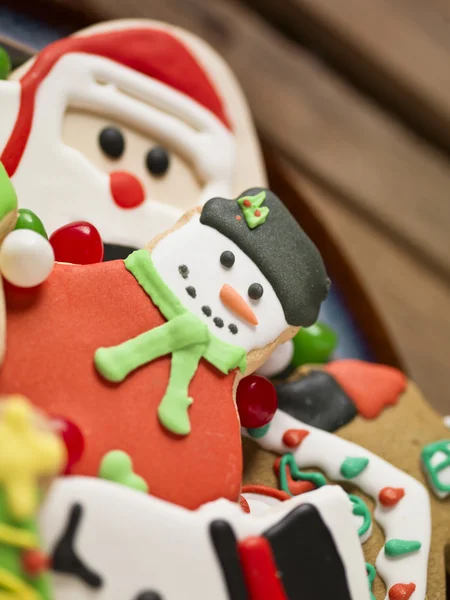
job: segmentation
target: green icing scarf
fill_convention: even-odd
[[[199,318],[187,310],[164,282],[155,268],[149,252],[144,248],[133,253],[124,261],[125,265],[167,320],[164,324],[116,346],[108,348],[99,348],[95,353],[94,360],[97,371],[107,380],[113,382],[121,382],[132,372],[142,366],[160,357],[168,354],[172,355],[169,383],[158,409],[158,417],[163,426],[173,433],[185,435],[191,432],[188,409],[194,400],[188,396],[189,385],[195,374],[202,357],[224,374],[237,367],[244,373],[246,366],[246,352],[243,348],[221,341],[209,331],[208,326]]]

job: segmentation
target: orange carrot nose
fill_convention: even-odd
[[[258,320],[252,309],[237,291],[231,286],[227,284],[224,284],[221,289],[219,295],[224,305],[228,308],[235,314],[242,319],[253,325],[258,325]]]

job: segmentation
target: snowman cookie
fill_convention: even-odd
[[[234,201],[216,197],[184,217],[175,228],[124,260],[88,265],[56,264],[45,285],[25,295],[12,288],[6,295],[8,336],[7,354],[0,375],[0,392],[19,390],[52,416],[68,419],[84,440],[84,453],[71,472],[96,476],[106,454],[119,449],[131,457],[135,471],[154,495],[191,508],[218,497],[238,500],[241,483],[242,463],[239,421],[234,398],[238,378],[255,370],[278,344],[292,337],[300,326],[313,323],[330,286],[320,254],[282,203],[269,189],[250,189]]]
[[[373,600],[404,600],[446,599],[446,566],[445,551],[450,542],[450,514],[446,492],[448,486],[450,439],[441,418],[428,404],[415,385],[396,369],[355,360],[342,360],[329,363],[322,371],[315,367],[306,367],[297,371],[289,380],[296,383],[297,398],[284,396],[284,383],[280,387],[279,404],[280,408],[271,423],[256,435],[250,430],[244,444],[244,483],[281,487],[290,496],[334,482],[340,482],[348,492],[357,496],[366,506],[360,533],[366,560],[371,566]],[[310,406],[317,403],[327,412],[323,390],[339,413],[332,421],[317,416]],[[349,415],[348,402],[353,406],[353,414]]]
[[[8,81],[0,81],[2,116],[0,123],[0,158],[13,182],[21,204],[36,212],[44,222],[49,234],[74,221],[87,221],[98,229],[105,244],[105,259],[124,258],[132,251],[142,247],[157,234],[173,226],[182,214],[214,196],[233,197],[252,185],[265,185],[265,174],[259,147],[245,100],[233,75],[218,55],[202,41],[184,30],[158,22],[143,20],[123,20],[96,25],[49,45],[11,75]]]

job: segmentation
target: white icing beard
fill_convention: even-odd
[[[197,201],[201,204],[214,195],[231,196],[235,161],[235,142],[233,136],[214,115],[186,96],[163,84],[102,57],[74,53],[62,57],[41,84],[36,95],[32,128],[25,151],[13,179],[21,207],[29,208],[38,214],[49,233],[61,226],[77,220],[89,221],[98,228],[105,242],[139,248],[144,246],[157,234],[173,226],[181,214],[179,208],[160,203],[154,198],[148,198],[137,208],[123,209],[116,205],[111,195],[108,175],[95,167],[84,155],[62,143],[63,118],[68,106],[88,110],[93,108],[119,122],[124,122],[167,143],[191,160],[206,185]]]
[[[356,533],[352,529],[351,503],[343,492],[333,487],[304,494],[268,509],[263,515],[254,516],[244,513],[238,504],[222,499],[207,504],[195,511],[190,511],[156,498],[107,481],[86,477],[62,477],[54,483],[41,511],[39,525],[46,550],[51,554],[66,529],[70,513],[75,503],[81,505],[81,516],[75,533],[73,546],[79,559],[102,579],[102,585],[97,589],[89,588],[76,574],[52,573],[54,600],[136,600],[143,591],[157,592],[165,600],[197,599],[202,600],[229,600],[222,572],[212,544],[209,529],[211,523],[218,519],[228,521],[239,540],[262,533],[279,522],[300,504],[306,503],[314,505],[333,538],[348,578],[353,583],[351,600],[369,600],[369,594],[363,556]],[[299,593],[303,583],[299,580]]]
[[[272,342],[288,327],[281,304],[272,286],[251,259],[233,242],[213,228],[200,223],[200,216],[195,214],[187,224],[171,233],[161,240],[152,251],[152,259],[158,272],[166,284],[188,310],[199,317],[206,323],[213,334],[224,341],[243,348],[248,352],[253,349],[261,348]],[[258,325],[254,326],[237,316],[223,304],[219,296],[223,284],[231,285],[249,305],[258,319]],[[254,283],[260,283],[265,291],[259,300],[251,300],[248,295],[248,287]],[[235,256],[235,263],[230,269],[221,265],[220,258],[223,251],[231,251]],[[188,278],[183,278],[179,271],[180,265],[185,265],[189,271]],[[196,297],[191,297],[186,290],[189,285],[195,289]],[[203,305],[211,308],[211,316],[207,316],[202,310]],[[234,335],[229,328],[229,324],[235,324],[239,331]],[[216,317],[223,320],[223,327],[219,327],[213,322]]]

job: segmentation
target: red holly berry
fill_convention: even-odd
[[[72,468],[80,459],[84,451],[85,443],[84,437],[81,431],[77,425],[71,421],[63,417],[53,417],[55,425],[61,436],[66,447],[67,455],[67,460],[64,472],[64,474],[70,474]]]
[[[91,264],[103,261],[104,249],[102,239],[96,227],[89,223],[84,221],[77,221],[61,227],[52,233],[49,239],[54,251],[56,261],[77,264]]]
[[[49,569],[50,565],[50,561],[48,556],[39,549],[29,549],[22,552],[22,565],[24,570],[28,575],[32,576],[36,576],[45,571]]]
[[[242,379],[239,384],[237,389],[236,398],[237,407],[239,414],[241,425],[246,428],[254,429],[262,427],[271,421],[277,409],[277,395],[274,385],[267,379],[263,377],[255,375],[251,375]]]

